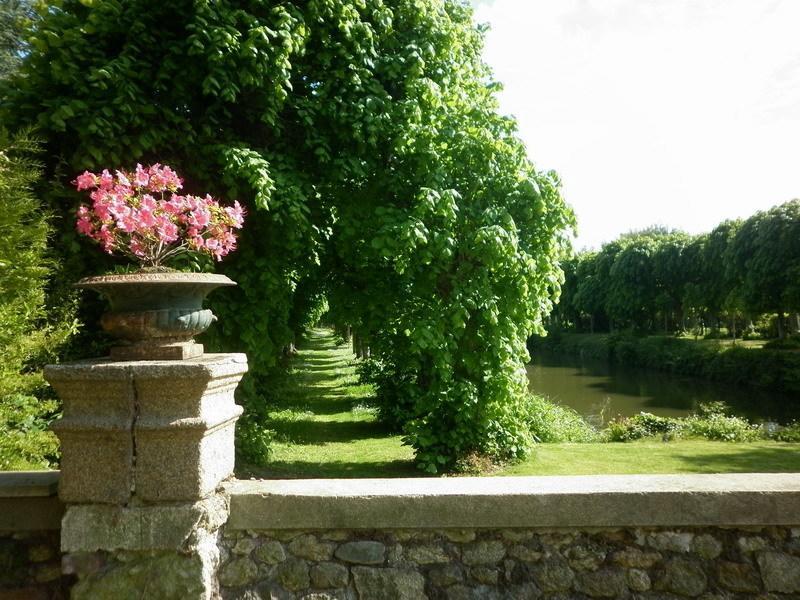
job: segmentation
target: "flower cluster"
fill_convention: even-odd
[[[138,164],[133,172],[118,170],[112,175],[107,169],[98,175],[87,171],[77,177],[74,183],[79,191],[90,191],[91,205],[81,205],[78,210],[76,227],[78,232],[93,239],[109,254],[118,253],[134,259],[146,266],[160,266],[166,260],[184,252],[191,251],[206,253],[219,260],[237,247],[233,230],[242,228],[245,211],[237,201],[231,206],[223,206],[211,196],[178,195],[184,181],[170,167],[155,164],[145,168]]]

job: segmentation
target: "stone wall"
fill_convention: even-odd
[[[192,505],[84,506],[67,512],[60,532],[58,526],[64,509],[54,494],[58,473],[44,474],[0,474],[0,600],[82,598],[185,600],[193,598],[237,600],[546,599],[601,598],[726,600],[800,598],[800,474],[778,474],[342,480],[229,481],[212,496]]]
[[[0,600],[55,600],[67,597],[72,581],[71,576],[62,576],[60,549],[60,523],[63,507],[56,496],[58,472],[15,472],[11,473],[0,473]]]
[[[20,532],[0,531],[0,600],[54,600],[68,597],[68,591],[71,584],[71,577],[62,576],[59,545],[60,539],[58,531],[31,532]]]
[[[705,528],[633,528],[590,530],[484,529],[345,531],[231,531],[223,540],[225,558],[220,573],[223,598],[240,600],[262,598],[295,599],[387,599],[391,598],[463,600],[557,598],[768,598],[800,598],[800,530],[783,527],[737,529]]]
[[[231,515],[222,539],[222,563],[218,574],[223,597],[229,600],[281,599],[336,600],[432,599],[439,600],[618,598],[664,599],[697,598],[800,598],[800,477],[794,474],[537,477],[380,480],[237,481],[229,484]]]

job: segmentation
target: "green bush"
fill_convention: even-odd
[[[588,442],[599,441],[599,433],[574,409],[553,402],[541,396],[530,394],[527,403],[527,424],[532,435],[537,442],[546,443],[569,442]]]
[[[55,466],[58,459],[58,442],[53,433],[47,430],[51,418],[58,410],[57,401],[44,401],[32,396],[17,393],[3,396],[0,400],[0,470],[33,470]]]
[[[739,417],[714,414],[707,416],[697,416],[686,419],[683,430],[684,435],[691,435],[717,441],[740,442],[754,441],[762,437],[761,429],[756,425],[751,424],[745,419]]]
[[[770,436],[773,440],[784,442],[791,442],[795,443],[800,442],[800,422],[793,422],[785,427],[779,428]]]
[[[659,417],[650,413],[643,412],[631,417],[612,421],[606,428],[606,433],[608,441],[629,441],[658,435],[671,437],[680,430],[680,424],[677,420],[663,417]]]
[[[12,138],[0,130],[0,469],[33,469],[53,466],[57,458],[57,443],[55,437],[45,429],[58,410],[58,403],[48,397],[48,390],[41,376],[41,368],[46,362],[55,360],[58,347],[72,331],[68,315],[70,307],[48,313],[45,306],[45,287],[54,264],[45,255],[49,227],[47,218],[30,189],[39,176],[39,168],[33,159],[38,149],[38,145],[23,134]]]
[[[609,441],[623,442],[657,436],[667,440],[677,437],[701,437],[711,440],[720,441],[743,442],[752,441],[764,437],[761,428],[750,423],[745,419],[727,414],[728,407],[723,402],[713,402],[700,405],[696,414],[683,418],[673,418],[659,417],[649,413],[642,413],[626,418],[621,418],[609,423],[604,432]]]

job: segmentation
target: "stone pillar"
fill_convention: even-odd
[[[234,403],[234,390],[247,368],[244,354],[209,354],[188,360],[116,362],[106,359],[47,366],[44,375],[63,401],[63,416],[52,427],[61,441],[62,456],[59,495],[67,507],[61,529],[64,573],[75,573],[80,578],[72,593],[73,598],[144,598],[207,599],[216,596],[216,570],[219,560],[217,537],[228,516],[227,500],[219,491],[219,484],[234,473],[234,425],[243,409]]]

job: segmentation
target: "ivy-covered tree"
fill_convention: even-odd
[[[186,187],[245,202],[250,213],[237,253],[219,267],[241,285],[218,293],[212,303],[221,323],[206,342],[218,349],[246,349],[254,374],[243,384],[251,417],[261,412],[271,370],[323,290],[328,292],[332,311],[358,330],[373,351],[376,379],[384,406],[399,398],[406,437],[427,471],[446,469],[473,452],[505,457],[522,454],[529,440],[519,415],[526,396],[525,338],[538,329],[559,290],[563,232],[572,219],[559,194],[556,175],[539,172],[529,162],[512,120],[498,116],[496,86],[481,59],[482,31],[472,24],[470,8],[458,0],[300,0],[283,2],[63,0],[44,11],[20,75],[0,91],[1,118],[17,125],[35,124],[45,139],[51,186],[41,191],[62,220],[58,246],[75,278],[101,265],[72,233],[71,222],[77,199],[66,184],[80,170],[162,161],[187,174]]]

